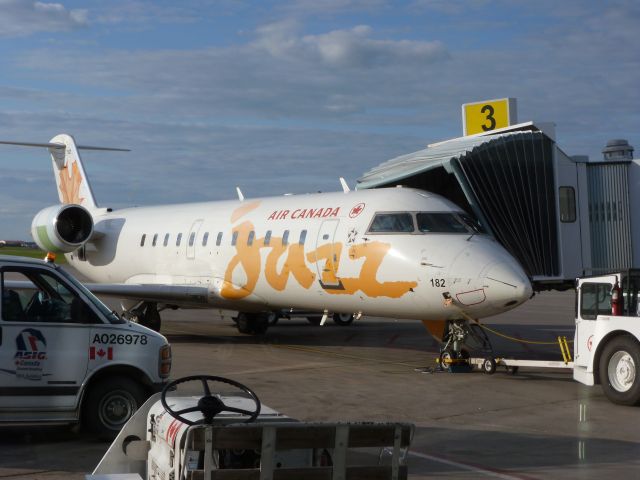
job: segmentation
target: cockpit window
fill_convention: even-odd
[[[485,230],[479,222],[473,217],[466,213],[458,213],[458,215],[461,219],[473,232],[478,233],[486,233]]]
[[[425,233],[469,233],[474,231],[462,221],[459,217],[452,213],[417,213],[417,223],[419,231]]]
[[[374,233],[410,233],[414,232],[413,216],[409,213],[377,213],[374,218],[369,229],[369,232]]]

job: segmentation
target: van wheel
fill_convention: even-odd
[[[614,403],[625,405],[636,405],[640,403],[640,376],[638,370],[640,366],[640,344],[633,338],[629,336],[621,336],[613,339],[606,344],[600,357],[599,372],[603,390],[608,399]]]
[[[88,429],[98,435],[100,439],[112,440],[135,412],[144,402],[147,396],[142,388],[130,378],[124,377],[108,377],[95,384],[88,393],[83,406],[83,422]]]

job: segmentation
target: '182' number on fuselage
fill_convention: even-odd
[[[446,287],[446,284],[444,279],[432,279],[434,278],[430,279],[430,280],[432,287],[438,287],[438,288],[442,287]]]

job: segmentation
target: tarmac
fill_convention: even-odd
[[[266,405],[299,420],[328,421],[403,421],[415,423],[416,431],[408,457],[409,479],[480,479],[571,479],[640,478],[640,408],[617,406],[608,401],[599,387],[587,387],[572,380],[570,371],[521,368],[515,376],[501,368],[491,376],[480,372],[447,374],[434,370],[439,345],[429,336],[420,322],[365,317],[346,327],[329,322],[323,327],[310,325],[304,318],[283,319],[262,338],[240,335],[230,318],[211,310],[163,311],[163,329],[173,347],[173,378],[200,373],[228,377],[250,386]],[[0,479],[81,479],[95,467],[109,445],[67,427],[0,428]],[[554,341],[558,335],[572,338],[574,327],[574,292],[544,292],[512,312],[485,320],[491,328],[520,339]],[[558,347],[514,342],[489,334],[497,354],[518,358],[562,360]]]

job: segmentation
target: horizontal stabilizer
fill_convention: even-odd
[[[20,146],[37,147],[44,148],[59,149],[61,150],[66,148],[66,145],[62,143],[40,143],[26,142],[4,141],[0,141],[0,144]],[[116,148],[108,147],[102,147],[88,146],[76,145],[77,149],[87,150],[104,151],[120,151],[127,152],[132,151],[129,149]]]

